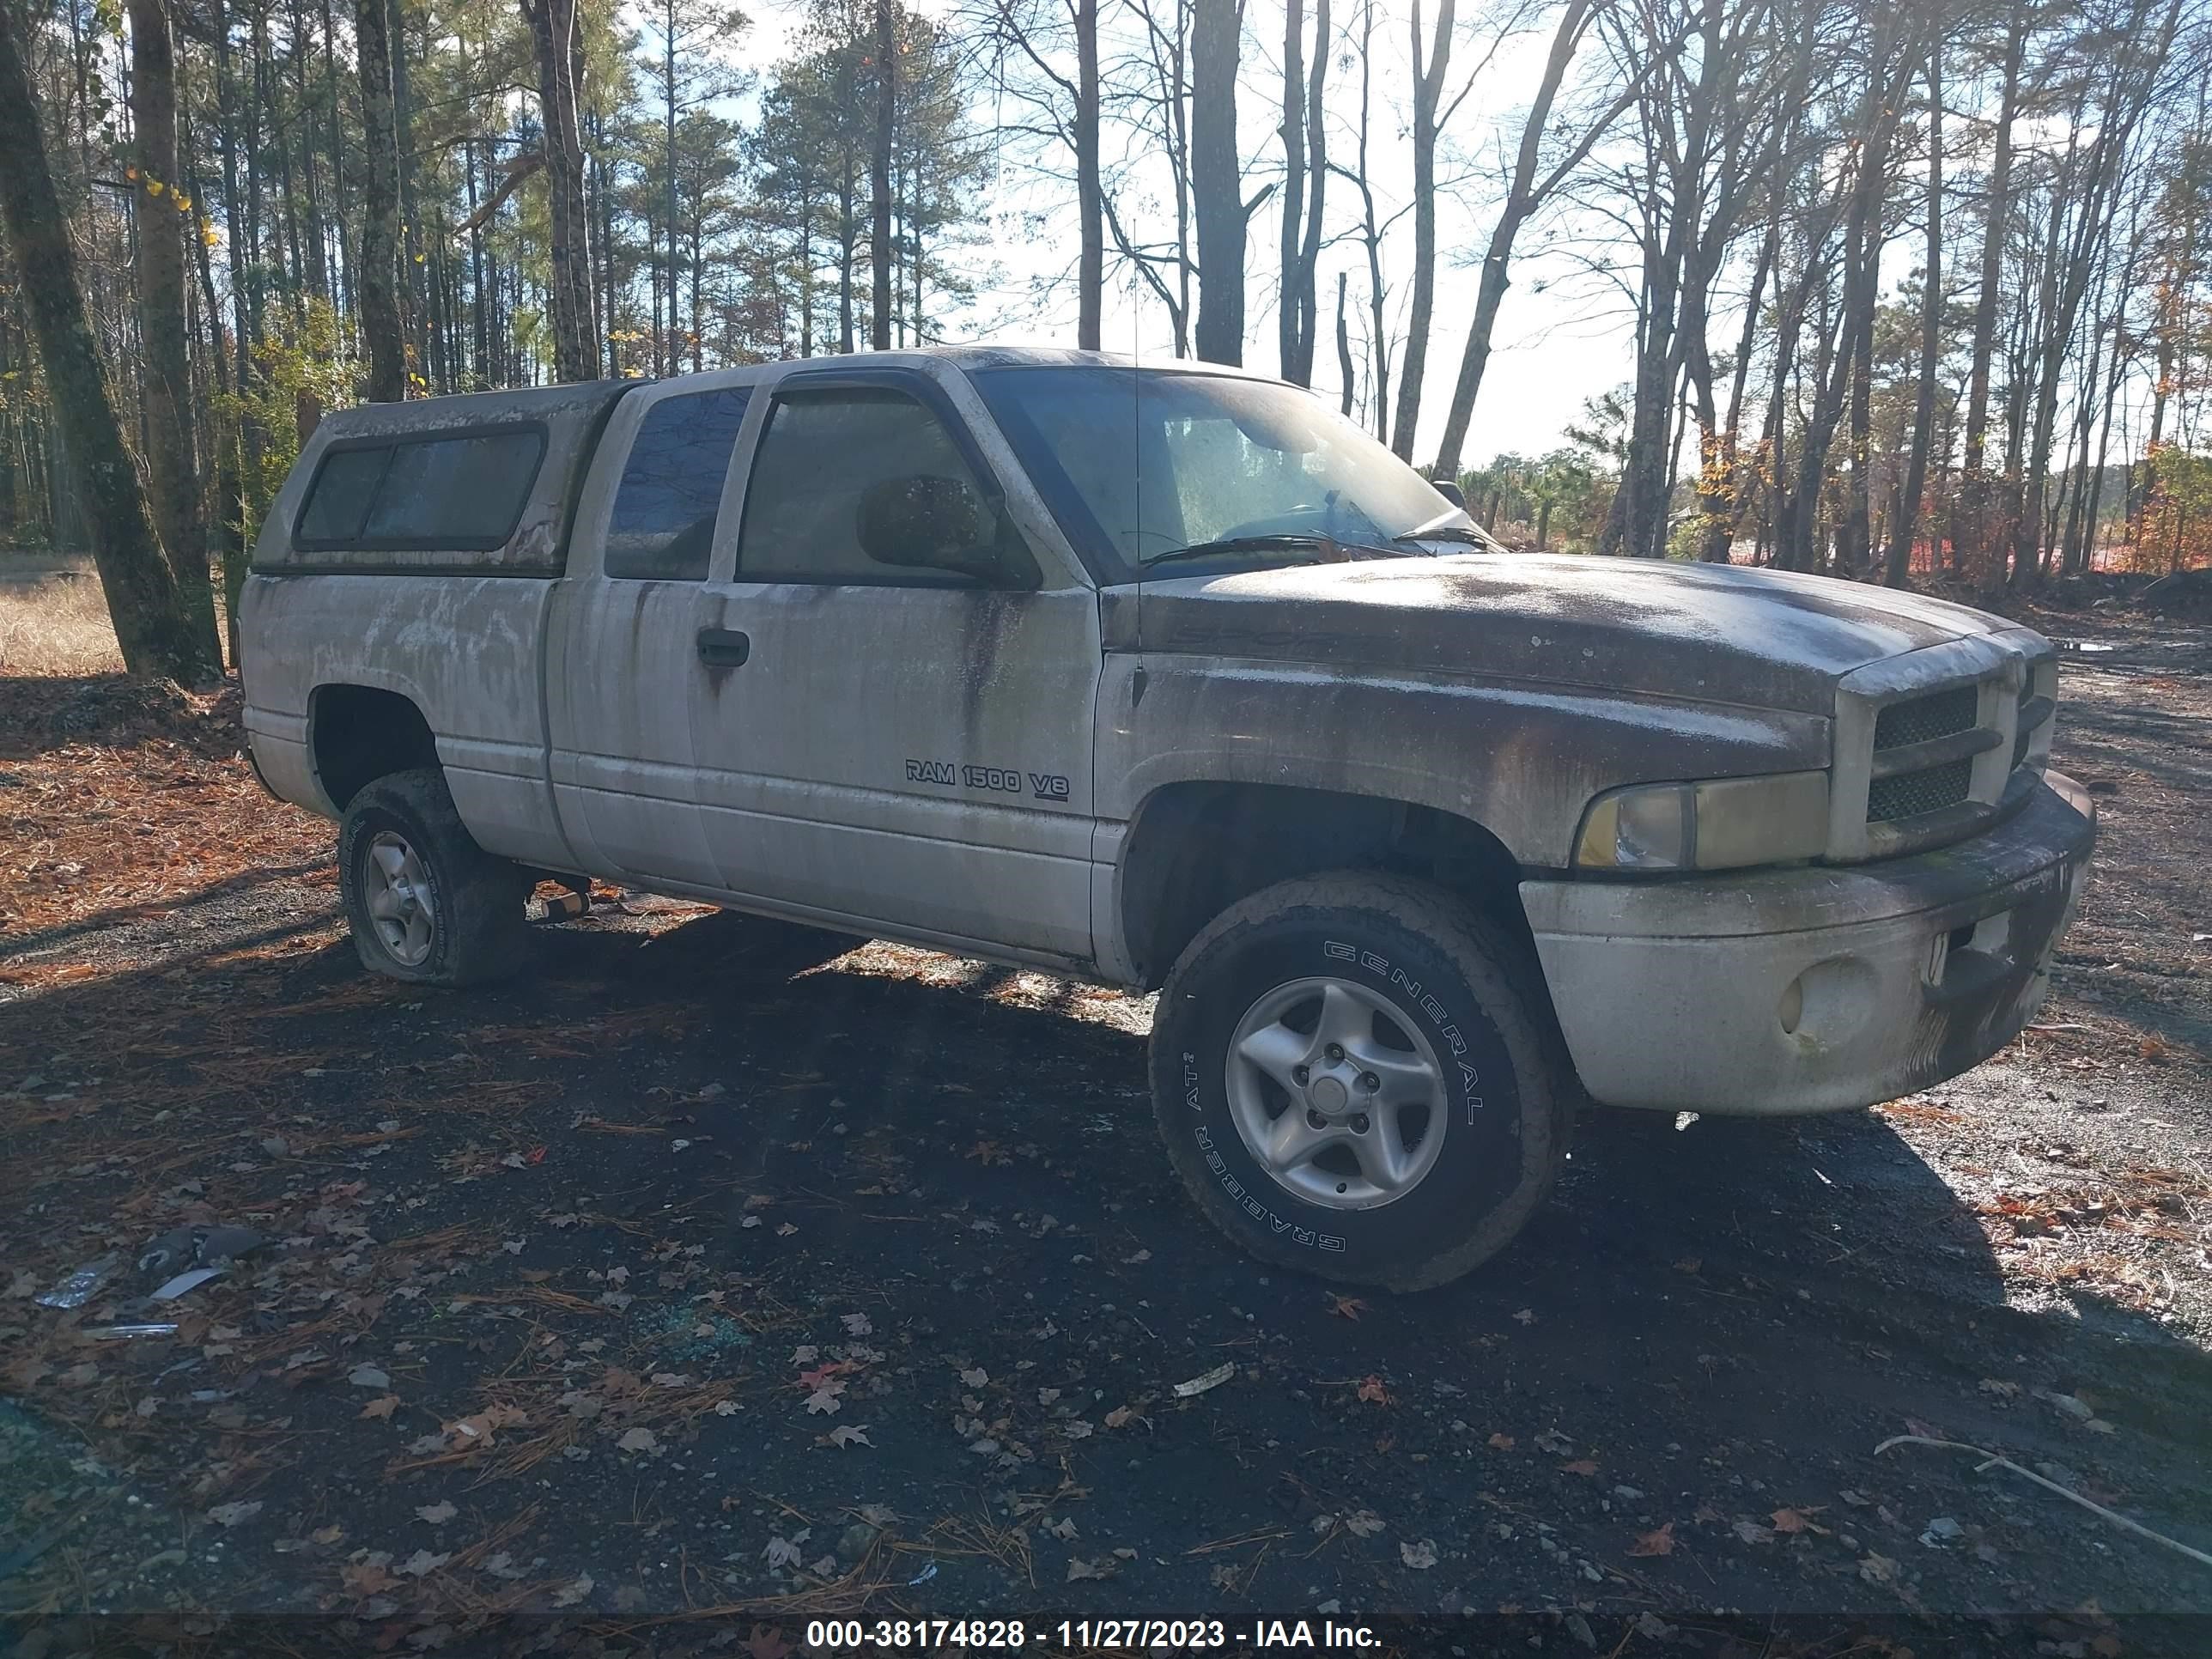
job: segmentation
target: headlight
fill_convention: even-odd
[[[1587,811],[1577,843],[1576,864],[1583,868],[1626,871],[1711,870],[1766,865],[1819,857],[1826,849],[1828,832],[1828,781],[1824,770],[1739,779],[1634,786],[1601,794]]]

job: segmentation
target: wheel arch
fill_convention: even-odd
[[[1300,786],[1193,781],[1164,784],[1141,801],[1124,842],[1118,881],[1119,919],[1128,956],[1146,988],[1158,988],[1181,952],[1212,918],[1247,896],[1282,881],[1332,870],[1365,869],[1414,876],[1448,888],[1523,943],[1530,939],[1518,891],[1522,866],[1498,836],[1472,818],[1410,801]]]
[[[434,732],[418,702],[406,692],[377,685],[341,681],[313,687],[308,700],[308,747],[315,783],[340,816],[354,796],[375,779],[399,771],[441,768]]]

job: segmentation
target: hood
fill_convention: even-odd
[[[1832,714],[1836,679],[1869,663],[1963,637],[2010,630],[2014,623],[1961,605],[1848,580],[1727,566],[1566,556],[1498,555],[1375,561],[1145,581],[1140,605],[1143,648],[1353,667],[1420,671],[1600,688],[1822,714]]]

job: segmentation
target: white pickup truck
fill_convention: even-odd
[[[1207,366],[1139,368],[1082,354],[981,349],[795,362],[655,382],[582,385],[360,408],[329,417],[306,447],[260,534],[241,611],[246,726],[258,771],[276,796],[337,820],[343,896],[362,960],[396,978],[454,986],[516,967],[533,884],[592,878],[1147,991],[1157,988],[1151,1081],[1170,1157],[1203,1211],[1255,1255],[1339,1279],[1410,1288],[1443,1282],[1497,1251],[1543,1198],[1580,1099],[1671,1111],[1778,1115],[1863,1107],[1954,1075],[2007,1042],[2033,1014],[2089,865],[2094,817],[2081,790],[2048,769],[2057,660],[2042,637],[1997,617],[1893,590],[1724,567],[1502,554],[1431,484],[1302,390]]]

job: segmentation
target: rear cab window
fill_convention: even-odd
[[[723,491],[751,391],[750,386],[727,386],[665,397],[648,408],[633,440],[614,497],[605,540],[604,571],[611,579],[704,581]]]

